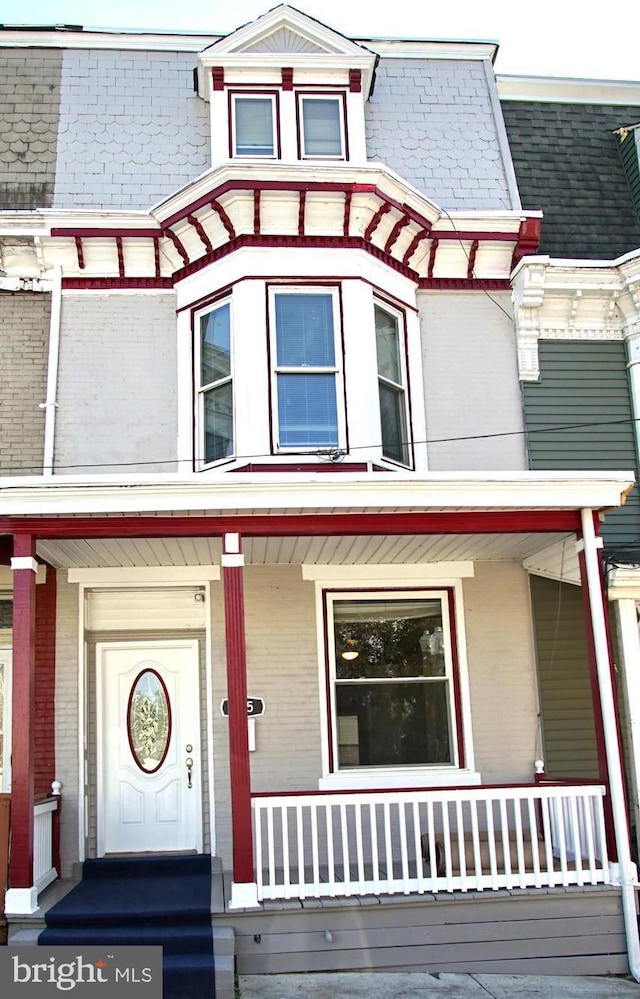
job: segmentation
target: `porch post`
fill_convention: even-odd
[[[241,550],[240,534],[225,534],[223,539],[222,570],[224,594],[227,672],[232,830],[233,846],[233,876],[230,909],[258,906],[257,887],[254,875],[250,770],[248,734],[246,659],[243,581],[244,556]]]
[[[622,884],[636,882],[631,861],[625,791],[624,787],[613,681],[606,622],[604,596],[598,551],[601,543],[595,532],[592,509],[582,509],[583,556],[593,639],[595,662],[601,706],[603,738],[607,764],[612,814]]]
[[[13,574],[13,665],[12,688],[12,778],[9,884],[5,900],[7,913],[24,914],[35,911],[37,907],[37,892],[33,880],[34,819],[34,800],[35,652],[35,613],[37,564],[35,556],[35,538],[26,534],[15,534],[11,563]]]

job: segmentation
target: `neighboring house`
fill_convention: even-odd
[[[56,873],[70,879],[83,859],[127,852],[193,851],[217,855],[228,877],[225,908],[211,917],[236,931],[238,968],[244,972],[360,968],[640,974],[634,886],[598,548],[600,514],[608,525],[634,483],[633,460],[603,470],[528,470],[509,275],[539,245],[540,211],[522,209],[493,72],[494,44],[352,40],[284,5],[226,37],[3,29],[4,164],[0,221],[3,378],[0,393],[1,606],[14,607],[0,619],[3,670],[12,678],[12,718],[5,714],[4,781],[11,761],[11,866],[6,908],[10,925],[36,918],[41,889]],[[540,689],[529,579],[547,576],[548,553],[560,546],[582,569],[584,667],[598,740],[594,767],[586,781],[555,767],[550,781],[543,773]],[[41,847],[59,819],[59,859]],[[553,711],[568,728],[574,711],[570,695]]]
[[[640,193],[638,163],[639,84],[507,77],[499,79],[499,90],[521,197],[527,208],[543,207],[540,256],[522,261],[514,275],[518,353],[530,463],[532,470],[633,468],[638,478],[638,447],[640,332]],[[552,549],[533,586],[542,698],[546,705],[545,754],[548,772],[591,778],[597,771],[596,733],[587,676],[579,676],[585,641],[576,625],[581,619],[579,572],[569,552]],[[634,489],[621,509],[610,513],[603,524],[604,558],[622,720],[629,801],[636,838],[640,833],[640,744],[638,740],[640,653],[638,611],[640,596],[640,494]],[[544,609],[547,602],[561,607],[565,642],[553,641],[558,620]],[[573,692],[572,724],[568,726],[559,708]]]

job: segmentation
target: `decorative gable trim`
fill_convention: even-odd
[[[335,83],[337,75],[343,77],[351,92],[370,93],[377,57],[375,53],[315,20],[286,5],[281,5],[255,21],[246,25],[203,50],[198,57],[198,94],[206,100],[211,99],[208,69],[214,66],[223,68],[227,79],[232,82],[243,82],[249,72],[252,82],[262,79],[267,83],[280,76],[284,62],[291,73],[295,70],[297,80],[313,77],[318,82],[331,77]],[[361,86],[355,88],[356,74],[360,74]]]

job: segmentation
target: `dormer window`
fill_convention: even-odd
[[[212,166],[216,167],[229,159],[257,158],[278,160],[288,164],[304,161],[366,163],[365,103],[371,91],[376,62],[375,53],[286,5],[280,5],[257,20],[218,40],[198,54],[197,93],[211,104]]]
[[[299,95],[301,135],[301,158],[322,158],[345,159],[345,136],[343,96],[311,95]]]
[[[232,122],[232,154],[236,157],[274,157],[278,155],[276,145],[277,100],[275,94],[237,94],[231,94]]]

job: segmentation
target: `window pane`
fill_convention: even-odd
[[[337,685],[336,698],[338,722],[338,760],[340,768],[358,766],[404,766],[453,763],[449,719],[448,686],[446,681],[380,684]]]
[[[233,454],[233,423],[232,412],[233,402],[231,381],[208,391],[204,395],[205,454],[204,459],[207,463],[215,461]]]
[[[235,151],[237,156],[248,155],[272,156],[274,152],[273,139],[273,102],[268,98],[235,98]]]
[[[376,306],[375,311],[375,322],[378,371],[382,377],[399,385],[402,384],[402,370],[400,360],[398,323],[396,318],[389,313]]]
[[[445,672],[442,610],[440,600],[373,601],[337,602],[333,604],[336,671],[337,680],[365,678],[390,679],[408,677],[443,677]]]
[[[334,366],[335,362],[335,350],[333,316],[333,297],[329,294],[276,294],[275,300],[277,365],[281,366],[300,367]]]
[[[200,319],[201,335],[201,387],[230,375],[230,307],[228,303],[204,316]]]
[[[304,142],[304,155],[342,156],[342,147],[339,104],[337,99],[302,99]]]
[[[404,392],[380,381],[379,390],[382,437],[382,452],[385,457],[403,464],[409,464],[406,428]]]
[[[334,374],[280,374],[277,381],[278,403],[279,446],[337,446],[338,440],[336,393],[335,378]]]

